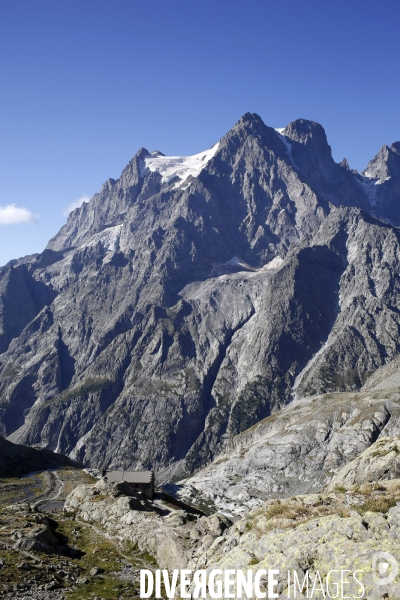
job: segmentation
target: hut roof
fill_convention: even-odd
[[[152,479],[153,475],[152,471],[147,471],[113,470],[109,470],[111,471],[106,471],[105,475],[109,482],[116,483],[120,483],[124,482],[131,483],[135,483],[150,484]]]

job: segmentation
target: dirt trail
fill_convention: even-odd
[[[17,500],[14,504],[18,505],[23,504],[32,503],[32,507],[37,507],[49,501],[57,499],[61,493],[64,484],[56,471],[45,471],[43,474],[43,479],[44,489],[40,494],[36,495],[32,494],[32,495],[20,500]]]
[[[47,480],[47,485],[44,491],[38,496],[36,496],[35,501],[33,507],[37,508],[42,505],[58,498],[63,488],[64,484],[59,475],[56,471],[46,471],[45,476]]]

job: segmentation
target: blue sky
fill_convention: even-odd
[[[0,265],[25,254],[42,251],[49,240],[64,223],[67,207],[84,196],[92,196],[109,177],[116,178],[140,146],[170,154],[192,155],[211,146],[247,111],[258,113],[269,126],[282,127],[299,117],[317,120],[325,127],[335,160],[348,159],[351,167],[362,170],[382,145],[400,139],[400,93],[398,32],[400,21],[399,1],[285,0],[154,0],[147,2],[136,0],[1,0],[0,5]]]

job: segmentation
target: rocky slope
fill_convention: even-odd
[[[67,222],[42,254],[15,261],[0,270],[0,423],[2,433],[14,441],[45,446],[91,465],[154,467],[183,475],[206,464],[239,434],[298,397],[359,389],[369,374],[399,354],[399,230],[388,222],[400,224],[396,214],[399,170],[397,145],[381,150],[362,176],[351,171],[346,162],[335,164],[322,126],[300,119],[279,131],[265,125],[257,115],[247,114],[210,150],[190,158],[168,157],[141,149],[124,170],[119,180],[108,180],[92,200],[70,214]]]
[[[208,548],[198,554],[191,563],[192,569],[221,569],[223,573],[228,569],[280,569],[276,588],[279,598],[297,597],[305,598],[314,597],[313,587],[322,589],[326,595],[342,597],[397,598],[400,592],[399,581],[395,573],[388,584],[382,579],[391,574],[392,564],[385,563],[386,571],[378,572],[377,553],[388,552],[398,561],[400,554],[400,480],[399,447],[400,437],[381,437],[357,457],[338,470],[328,486],[319,493],[297,494],[284,498],[269,499],[250,510]],[[341,570],[348,569],[346,580],[348,584],[341,590],[333,583],[341,580],[332,577],[327,587],[327,575],[332,569]],[[351,574],[358,569],[363,570],[359,578],[364,588],[364,592]],[[294,570],[300,583],[294,592]],[[263,590],[267,589],[265,578]],[[291,579],[286,575],[291,571]]]
[[[0,562],[0,597],[7,600],[78,600],[99,598],[110,600],[138,597],[138,573],[140,568],[154,568],[154,560],[149,554],[143,555],[134,546],[126,547],[94,525],[83,522],[70,513],[57,512],[49,515],[39,513],[27,504],[4,505],[0,499],[0,517],[1,521],[0,538],[1,557]]]
[[[244,433],[235,437],[215,460],[186,480],[168,485],[168,490],[184,500],[203,506],[215,507],[229,515],[244,515],[251,508],[260,504],[267,498],[289,497],[294,494],[317,492],[330,482],[339,469],[354,459],[381,437],[390,436],[391,440],[400,435],[400,394],[396,392],[390,395],[380,394],[331,394],[295,401],[282,411],[268,418]],[[396,466],[400,478],[400,460]]]
[[[329,484],[329,490],[336,485],[347,485],[396,478],[400,478],[400,455],[397,448],[400,438],[400,391],[398,383],[395,379],[400,361],[396,359],[378,370],[369,378],[360,392],[343,392],[329,393],[295,400],[281,411],[274,414],[242,433],[232,438],[223,451],[211,463],[188,478],[166,486],[169,491],[183,500],[196,505],[220,511],[233,518],[243,515],[269,498],[287,498],[293,495],[319,492]]]
[[[160,568],[172,570],[186,568],[192,558],[202,553],[213,544],[232,523],[225,516],[216,514],[209,517],[194,515],[167,504],[161,500],[150,502],[143,499],[139,493],[135,496],[128,496],[115,493],[103,478],[94,486],[78,486],[68,497],[65,504],[67,510],[76,512],[83,521],[99,524],[111,535],[125,542],[130,542],[139,548],[140,552],[148,552],[154,557]]]
[[[197,559],[193,568],[221,569],[224,573],[226,569],[280,569],[276,590],[280,599],[293,598],[329,597],[328,592],[334,597],[361,597],[371,599],[398,598],[400,591],[398,579],[384,585],[376,585],[373,578],[374,555],[383,549],[398,558],[400,554],[399,528],[400,524],[400,480],[395,480],[379,486],[365,486],[351,491],[315,495],[298,495],[284,501],[270,500],[252,511],[231,528]],[[345,580],[350,582],[341,589],[335,586],[335,582],[340,582],[340,571],[346,569]],[[357,574],[364,587],[365,593],[351,575],[359,569],[365,572]],[[294,570],[300,583],[293,594]],[[327,574],[335,568],[339,573],[332,573],[327,591]],[[289,593],[287,571],[291,572]],[[312,592],[314,586],[324,592]],[[267,590],[265,577],[263,591]]]
[[[347,569],[345,593],[338,597],[360,596],[360,587],[351,575],[357,568],[365,572],[357,575],[366,590],[362,597],[395,599],[399,594],[398,577],[386,585],[376,585],[377,570],[373,557],[383,549],[400,558],[400,481],[397,477],[396,459],[399,453],[400,438],[386,436],[380,438],[366,450],[338,471],[327,488],[318,493],[292,495],[288,498],[275,498],[262,502],[233,524],[221,513],[205,516],[193,514],[162,500],[161,493],[151,502],[133,490],[127,497],[116,484],[110,484],[104,479],[74,487],[65,500],[66,511],[49,515],[38,513],[33,504],[6,505],[0,501],[0,546],[2,550],[0,592],[3,598],[25,597],[38,600],[90,598],[124,598],[138,595],[139,569],[211,569],[249,569],[255,572],[260,569],[279,569],[278,586],[279,598],[309,598],[314,585],[326,589],[327,571]],[[304,593],[292,591],[295,571]],[[336,595],[335,581],[340,578],[334,572],[329,585],[331,595]],[[291,594],[288,593],[287,571],[291,572]],[[71,474],[60,472],[65,482]],[[261,582],[261,588],[266,589],[265,577]]]

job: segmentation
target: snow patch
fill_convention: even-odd
[[[284,259],[279,256],[277,256],[271,261],[262,267],[262,271],[263,270],[277,269],[281,267],[284,262]]]
[[[364,173],[364,178],[366,178],[369,180],[375,180],[374,185],[379,185],[392,178],[389,176],[383,178],[376,178],[374,175],[374,174],[367,170],[365,170]],[[374,183],[371,181],[367,182],[370,183]]]
[[[104,230],[99,233],[93,235],[88,242],[84,243],[80,248],[89,247],[101,242],[105,251],[118,252],[119,250],[119,243],[121,231],[123,225],[121,224],[116,226],[108,228]]]
[[[261,267],[255,267],[247,263],[239,256],[235,256],[225,263],[212,263],[212,269],[208,277],[217,277],[223,279],[236,273],[246,273],[246,277],[252,277],[266,272],[280,269],[284,262],[284,261],[279,255],[272,260]]]
[[[168,183],[178,176],[179,180],[174,186],[174,188],[181,187],[184,182],[191,176],[196,177],[217,152],[220,143],[218,142],[207,150],[198,154],[190,156],[164,156],[160,154],[153,155],[144,159],[144,167],[142,176],[149,172],[158,172],[162,177],[162,183]]]
[[[382,178],[377,178],[371,171],[365,170],[362,175],[355,176],[355,178],[358,183],[362,187],[368,198],[371,208],[376,210],[378,203],[378,190],[376,186],[383,184],[391,178],[390,176]]]
[[[250,269],[251,267],[240,258],[241,257],[235,256],[228,261],[224,263],[223,262],[223,266],[245,266],[245,267]]]
[[[290,160],[295,168],[297,169],[297,166],[294,161],[292,155],[291,143],[289,141],[288,137],[283,134],[283,131],[285,131],[285,128],[275,128],[275,130],[283,143],[285,146]]]
[[[376,209],[378,201],[377,194],[377,190],[375,186],[376,185],[375,181],[370,178],[370,175],[366,175],[367,172],[365,172],[365,176],[360,176],[355,177],[356,181],[361,185],[368,198],[371,208]],[[361,181],[359,177],[363,177]]]

